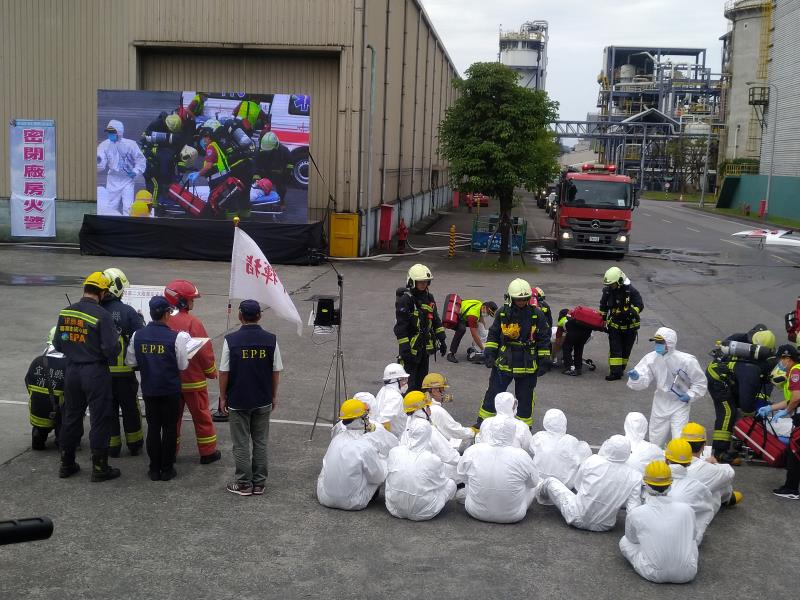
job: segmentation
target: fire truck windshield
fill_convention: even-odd
[[[587,180],[569,180],[564,206],[608,209],[625,209],[631,207],[631,197],[629,184],[620,182]]]

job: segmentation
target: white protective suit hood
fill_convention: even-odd
[[[504,415],[513,418],[516,416],[516,410],[514,409],[515,399],[514,395],[508,392],[501,392],[495,396],[495,407],[497,415]]]
[[[567,426],[567,419],[565,414],[560,409],[549,409],[545,414],[543,421],[543,426],[545,430],[554,434],[562,435],[566,434]]]
[[[648,426],[648,422],[646,418],[642,413],[636,412],[630,412],[626,417],[624,424],[625,437],[629,440],[632,448],[637,444],[643,441],[647,433]]]
[[[430,442],[432,434],[432,425],[425,419],[416,418],[410,419],[407,427],[405,433],[407,437],[405,445],[413,452],[419,452],[430,449]]]
[[[672,329],[665,327],[659,327],[656,331],[653,337],[661,337],[666,341],[668,353],[677,349],[677,333]]]
[[[631,445],[628,439],[621,435],[614,435],[603,443],[598,453],[602,457],[610,462],[617,463],[623,463],[627,461],[631,452]]]
[[[493,446],[513,446],[516,430],[516,425],[514,421],[509,419],[493,419],[485,421],[485,426],[481,430],[481,441]]]
[[[111,128],[115,129],[115,130],[118,135],[120,139],[124,137],[124,126],[122,122],[118,120],[113,119],[108,122],[107,128]]]
[[[370,417],[376,416],[376,408],[377,404],[376,399],[374,395],[368,392],[357,392],[353,397],[354,399],[359,400],[363,402],[368,406],[370,413]]]

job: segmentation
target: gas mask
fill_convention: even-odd
[[[375,425],[370,422],[368,413],[360,417],[363,424],[365,433],[369,433],[375,431]]]

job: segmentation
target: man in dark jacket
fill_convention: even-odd
[[[620,380],[625,372],[640,325],[640,320],[639,316],[644,307],[641,295],[632,285],[622,270],[617,267],[612,267],[605,272],[604,279],[604,286],[599,309],[605,320],[609,338],[609,375],[604,378],[608,381]]]

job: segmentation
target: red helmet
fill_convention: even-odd
[[[261,178],[256,182],[256,186],[266,195],[269,195],[273,189],[273,184],[270,179],[266,178]]]
[[[167,284],[164,290],[164,296],[171,305],[181,309],[188,309],[188,300],[200,297],[199,289],[190,281],[182,279],[176,279]]]
[[[540,300],[544,300],[545,298],[545,294],[542,288],[540,287],[534,287],[533,290],[534,295]]]

